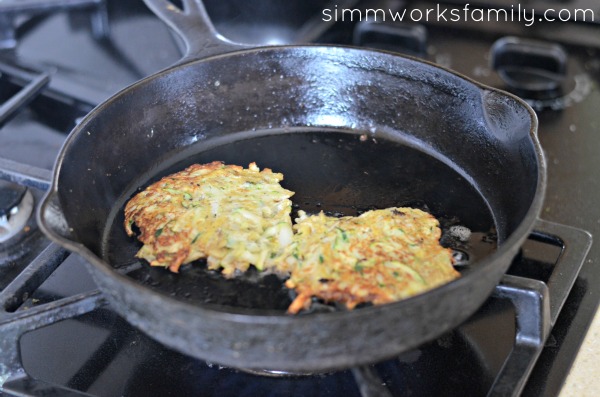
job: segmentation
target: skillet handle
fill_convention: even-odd
[[[164,22],[180,36],[184,42],[186,47],[186,51],[182,59],[176,63],[176,65],[185,63],[193,59],[201,59],[246,48],[251,48],[252,46],[232,42],[220,34],[215,28],[211,21],[201,0],[182,0],[183,6],[182,10],[168,0],[144,0],[145,4]]]

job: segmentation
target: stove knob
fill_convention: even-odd
[[[514,37],[505,37],[496,41],[491,48],[491,64],[505,83],[510,87],[515,89],[534,92],[555,90],[560,87],[566,76],[567,63],[568,55],[561,45],[541,41]]]
[[[0,180],[0,219],[5,218],[9,218],[12,212],[16,211],[24,196],[27,191],[26,187],[9,182],[8,181]]]
[[[388,50],[422,57],[426,55],[427,31],[424,26],[416,24],[394,23],[395,24],[370,21],[363,21],[356,24],[353,34],[353,44],[355,45]]]

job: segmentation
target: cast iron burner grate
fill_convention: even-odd
[[[50,81],[50,75],[46,71],[38,70],[21,65],[4,62],[0,62],[0,83],[5,94],[9,94],[7,98],[0,98],[4,102],[0,106],[0,127],[2,127],[19,113],[25,111],[28,105],[36,99],[41,98],[41,94]],[[48,189],[51,177],[50,171],[0,157],[0,178],[13,183],[42,190]]]
[[[490,298],[475,316],[453,334],[444,336],[432,344],[453,344],[452,338],[464,339],[455,335],[468,335],[470,328],[477,328],[477,323],[483,318],[495,316],[509,306],[515,322],[513,345],[495,377],[488,380],[490,388],[483,393],[491,396],[520,394],[568,295],[590,245],[589,235],[582,231],[562,225],[539,221],[530,238],[531,242],[547,246],[543,250],[555,247],[559,253],[558,259],[552,267],[546,283],[539,280],[510,275],[505,276]],[[95,315],[113,316],[101,293],[95,290],[64,297],[36,305],[30,298],[35,295],[36,291],[70,255],[55,244],[50,245],[8,286],[0,294],[0,332],[3,336],[0,346],[0,380],[3,392],[10,396],[54,395],[88,395],[67,387],[72,386],[82,387],[81,381],[73,380],[71,385],[56,385],[30,376],[24,368],[19,341],[30,333],[66,319],[87,322]],[[364,397],[370,396],[403,395],[402,375],[394,375],[394,371],[404,371],[400,363],[410,361],[410,355],[415,353],[409,352],[398,360],[352,369],[336,374],[315,375],[316,381],[323,382],[326,377],[349,377],[354,379],[355,394]],[[114,345],[126,345],[132,333],[123,330],[128,328],[124,321],[117,319],[120,325],[113,328],[114,322],[104,320],[111,335],[83,365],[81,370],[89,377],[103,371],[92,370],[88,367],[108,365],[115,357],[117,350],[107,356],[106,349],[115,349]],[[513,263],[514,272],[527,272],[521,267],[532,261],[524,249],[522,255]],[[269,379],[240,373],[241,379],[247,377],[259,387]],[[287,382],[305,384],[312,381],[310,376],[298,377],[288,377]],[[229,376],[237,370],[222,369],[218,372]],[[469,389],[460,389],[460,395],[469,395]],[[482,390],[470,390],[478,396]],[[94,381],[89,379],[85,382],[89,385]],[[472,336],[464,336],[467,341]]]

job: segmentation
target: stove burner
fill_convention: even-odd
[[[23,186],[14,184],[6,181],[0,181],[0,217],[8,217],[21,201],[25,194],[27,190],[27,188]]]
[[[562,110],[583,101],[590,93],[594,84],[592,78],[587,73],[583,72],[574,76],[574,88],[567,93],[556,97],[543,98],[522,96],[523,98],[534,110],[539,111],[546,109],[556,110],[554,111]]]
[[[349,369],[360,392],[360,397],[391,397],[392,395],[385,385],[374,366],[365,365],[354,367]],[[296,378],[316,376],[325,376],[333,373],[331,372],[292,372],[273,370],[257,369],[238,369],[239,371],[254,375],[272,378]]]
[[[26,225],[33,210],[34,204],[33,196],[26,187],[5,181],[0,181],[0,243],[4,243],[19,233]]]

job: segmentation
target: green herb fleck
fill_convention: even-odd
[[[323,255],[319,255],[319,261],[321,264],[324,263],[324,259]]]
[[[355,265],[354,266],[354,271],[359,272],[361,274],[363,274],[364,266],[360,261],[358,263],[357,261]]]
[[[163,230],[163,228],[159,228],[158,231],[157,229],[154,235],[156,238],[160,236],[162,234]]]
[[[192,244],[194,244],[197,240],[201,234],[202,233],[197,233],[195,237],[193,239],[191,243]]]
[[[338,227],[335,228],[340,232],[343,242],[344,241],[348,241],[347,233],[342,229]]]

